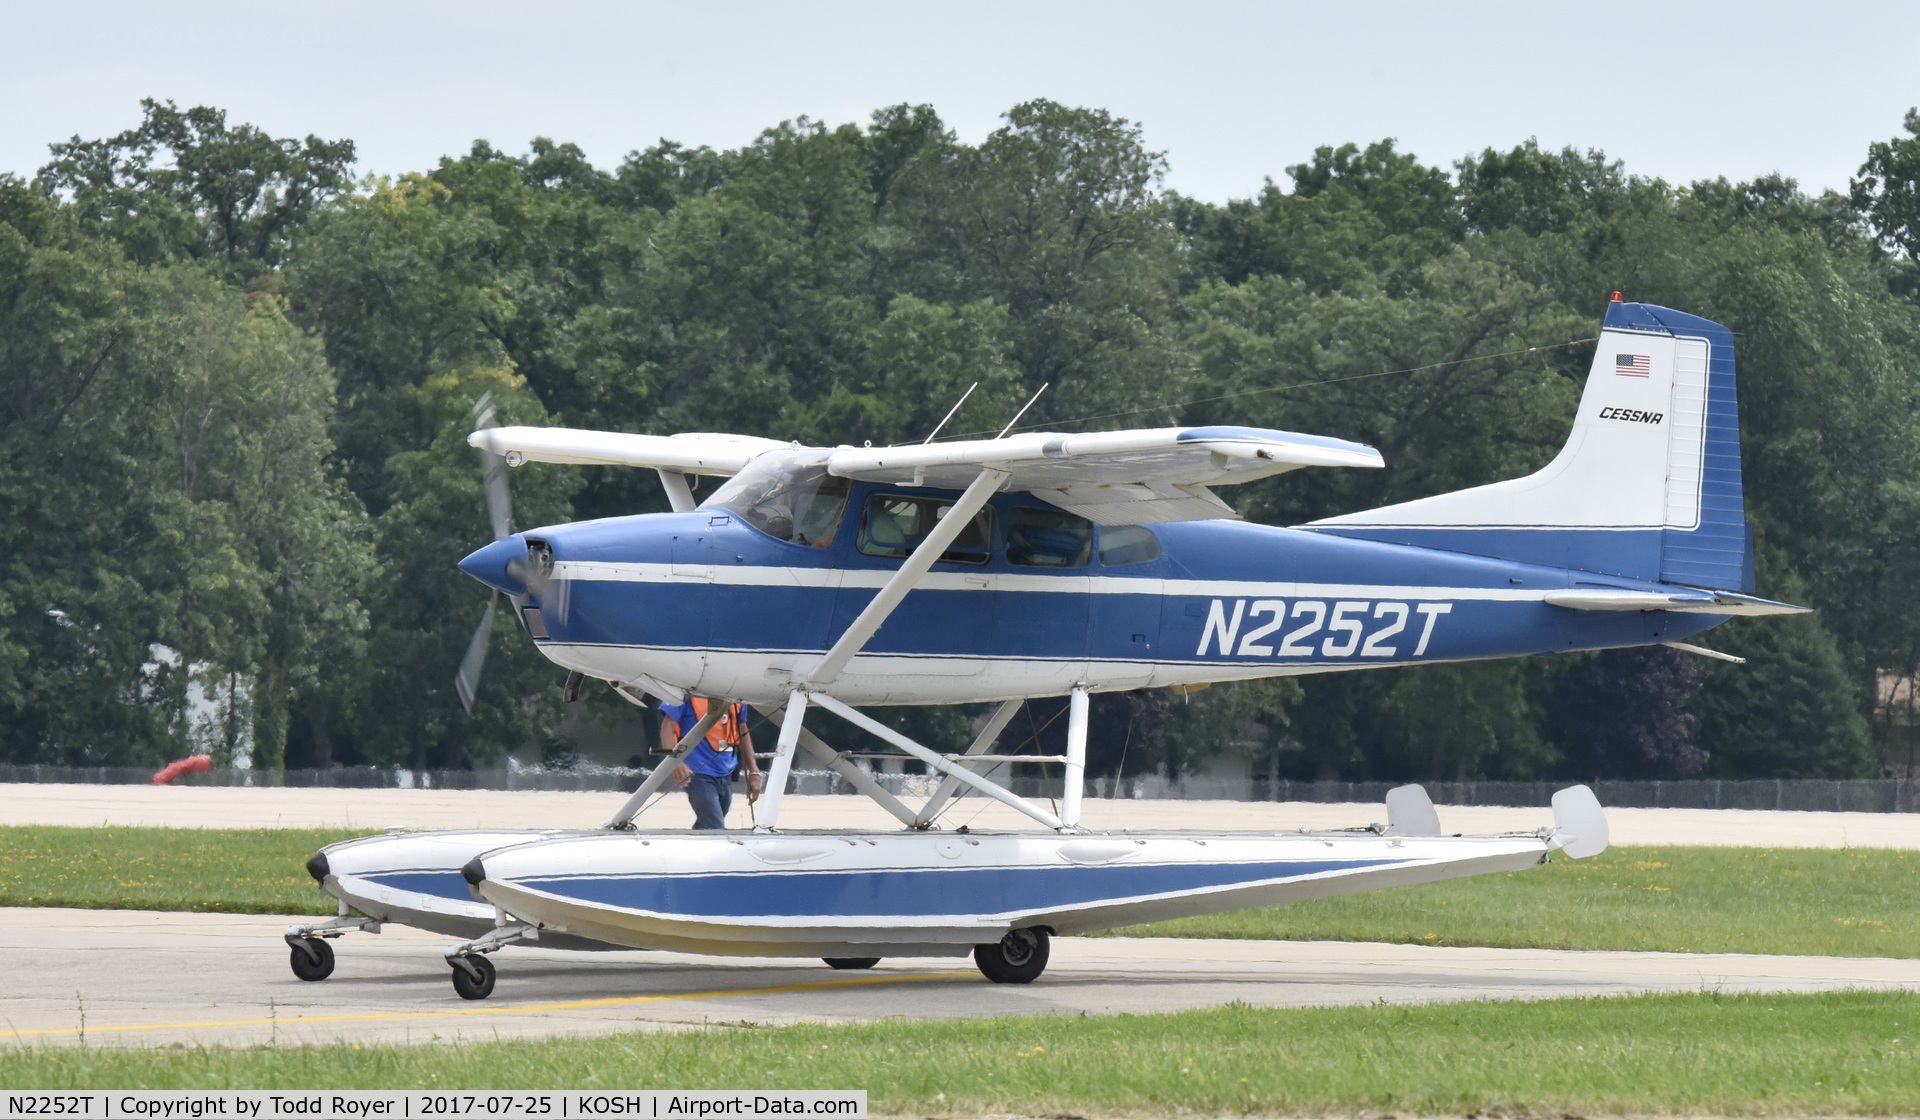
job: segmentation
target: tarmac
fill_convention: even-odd
[[[1240,1002],[1271,1007],[1557,997],[1645,992],[1797,992],[1851,988],[1920,988],[1920,960],[1455,948],[1358,943],[1102,938],[1056,938],[1049,970],[1030,986],[993,985],[964,958],[898,959],[866,972],[834,971],[814,961],[693,957],[663,953],[571,953],[513,946],[495,955],[499,984],[488,1001],[464,1002],[453,992],[441,949],[449,939],[393,926],[379,936],[355,934],[334,942],[339,966],[329,981],[301,982],[288,969],[287,917],[50,909],[0,909],[0,963],[8,982],[0,1002],[0,1044],[118,1046],[410,1043],[592,1035],[721,1025],[1170,1011]]]
[[[396,825],[419,829],[484,828],[592,828],[604,823],[626,799],[617,792],[589,792],[0,784],[0,825],[145,826],[188,828],[325,828],[379,830]],[[1614,845],[1627,846],[1697,845],[1802,848],[1860,847],[1920,849],[1920,814],[1627,808],[1607,810]],[[1385,807],[1379,804],[1089,799],[1084,803],[1083,822],[1096,831],[1179,829],[1277,830],[1355,827],[1385,820]],[[780,818],[781,828],[899,828],[898,822],[866,798],[850,795],[787,796]],[[1472,834],[1532,831],[1552,821],[1550,809],[1444,806],[1437,809],[1444,830]],[[944,827],[1032,829],[1033,823],[1009,808],[977,797],[958,802],[940,821]],[[637,821],[641,827],[688,828],[693,817],[683,795],[663,798]],[[728,823],[735,828],[751,827],[754,811],[737,795]]]

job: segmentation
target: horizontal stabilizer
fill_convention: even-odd
[[[1809,613],[1811,608],[1767,600],[1737,593],[1687,590],[1670,593],[1621,589],[1578,588],[1546,592],[1543,600],[1550,605],[1574,610],[1619,612],[1638,611],[1662,611],[1733,616],[1758,616]]]
[[[1577,859],[1599,854],[1609,846],[1610,832],[1604,811],[1592,790],[1584,784],[1565,788],[1555,793],[1551,800],[1554,817],[1553,842],[1570,857]]]

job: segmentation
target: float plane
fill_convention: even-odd
[[[812,447],[734,434],[643,435],[481,424],[469,441],[484,453],[497,539],[459,564],[496,593],[458,680],[470,703],[495,610],[503,598],[542,654],[581,680],[596,677],[638,705],[651,697],[751,703],[774,714],[780,733],[752,832],[643,831],[633,824],[674,767],[670,756],[599,830],[402,833],[332,844],[308,864],[341,916],[288,931],[296,974],[322,979],[334,964],[325,938],[394,921],[465,938],[446,952],[459,995],[484,999],[497,975],[486,954],[508,944],[818,957],[837,967],[869,967],[884,957],[970,953],[989,980],[1022,983],[1040,976],[1054,935],[1538,865],[1554,850],[1579,859],[1607,847],[1607,821],[1591,790],[1575,785],[1553,796],[1553,823],[1529,834],[1443,837],[1431,801],[1417,785],[1392,792],[1385,826],[1325,833],[1105,832],[1081,824],[1089,698],[1094,693],[1658,644],[1713,655],[1686,640],[1732,617],[1804,610],[1754,596],[1752,532],[1744,514],[1732,334],[1719,323],[1614,296],[1567,443],[1549,465],[1526,477],[1284,528],[1246,523],[1214,490],[1303,468],[1381,469],[1375,449],[1332,437],[1228,425],[1025,435],[883,447]],[[531,461],[653,468],[674,510],[510,532],[503,467]],[[781,829],[782,796],[802,751],[897,817],[898,831]],[[930,797],[911,805],[806,727],[823,710],[873,734],[941,779]],[[872,718],[865,707],[997,704],[964,752],[930,748]],[[1026,699],[1068,697],[1064,755],[995,754],[1001,731]],[[938,818],[960,796],[990,797],[1032,820],[1029,831],[941,831]],[[1057,807],[1017,795],[994,771],[1015,762],[1059,765],[1066,781]],[[696,504],[689,474],[727,480]]]

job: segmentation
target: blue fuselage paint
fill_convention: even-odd
[[[940,562],[894,612],[836,686],[856,695],[864,659],[914,659],[933,675],[959,672],[946,687],[891,692],[896,702],[951,703],[1010,694],[1003,683],[965,681],[966,666],[1070,664],[1098,690],[1633,646],[1689,637],[1725,620],[1716,615],[1576,611],[1545,604],[1545,591],[1585,586],[1660,591],[1660,583],[1313,531],[1226,521],[1189,522],[1152,526],[1162,548],[1157,560],[1103,565],[1097,544],[1083,567],[1029,567],[1008,562],[1005,531],[1012,508],[1045,504],[1022,493],[992,501],[993,547],[981,563]],[[631,516],[550,527],[503,539],[461,565],[479,579],[514,593],[524,589],[506,563],[525,554],[527,538],[545,542],[566,585],[565,608],[542,602],[539,585],[521,603],[542,611],[545,653],[563,665],[626,650],[656,679],[691,689],[684,656],[744,655],[803,669],[845,630],[901,561],[863,554],[856,545],[862,511],[876,491],[951,497],[950,492],[856,484],[830,548],[779,541],[723,509]],[[770,678],[762,691],[777,698],[790,678]],[[755,684],[735,682],[734,693],[757,700]]]

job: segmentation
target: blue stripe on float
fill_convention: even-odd
[[[355,875],[348,873],[349,877],[364,879],[383,887],[435,897],[472,902],[472,896],[467,883],[459,871],[421,870],[382,873],[369,875]]]
[[[1227,886],[1298,878],[1333,871],[1355,871],[1410,862],[1406,859],[1378,859],[1091,867],[764,872],[692,875],[628,875],[527,877],[502,881],[583,903],[640,911],[708,918],[918,916],[1001,913],[1040,910]]]

